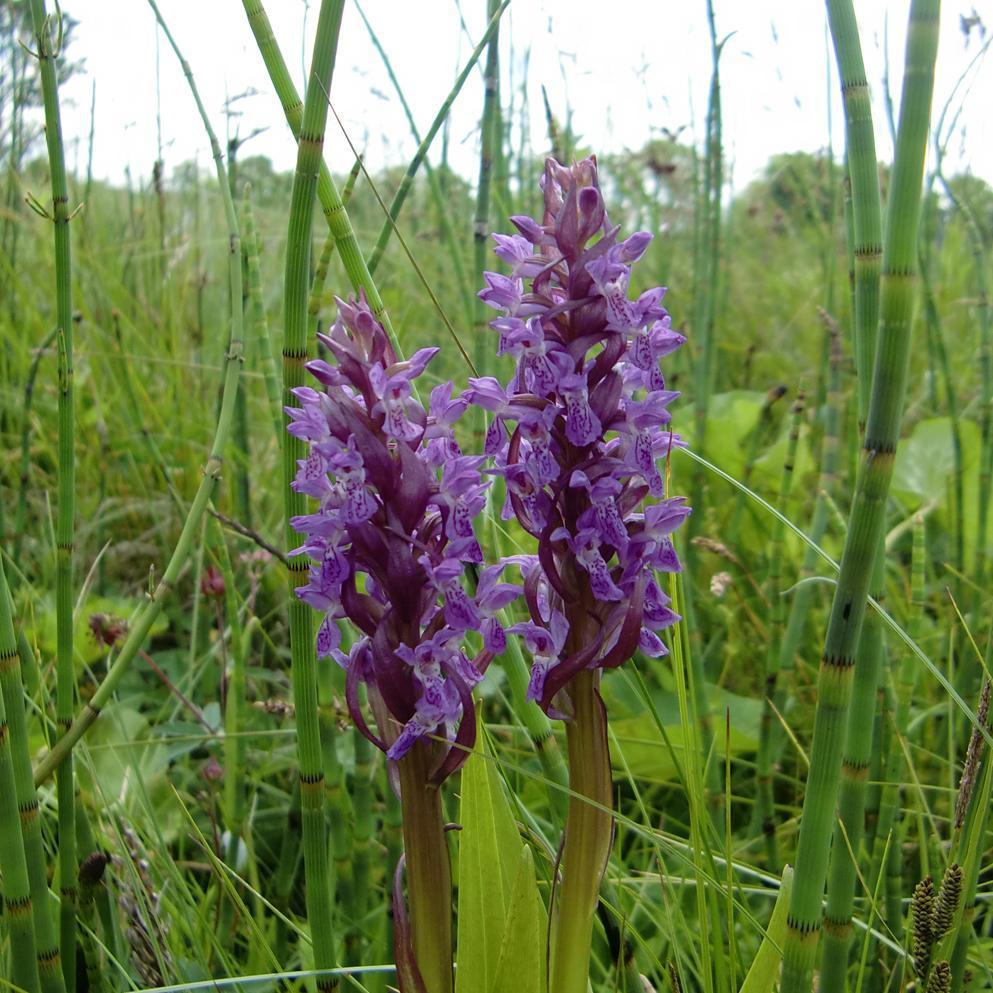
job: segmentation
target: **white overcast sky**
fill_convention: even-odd
[[[705,0],[514,0],[502,21],[503,100],[524,81],[524,56],[530,52],[527,86],[535,151],[546,150],[540,86],[544,85],[558,115],[571,106],[574,128],[591,148],[600,152],[634,149],[660,130],[686,128],[680,139],[700,142],[710,71]],[[84,172],[89,143],[91,87],[95,85],[94,174],[118,182],[128,167],[134,177],[147,177],[157,155],[159,124],[166,170],[192,157],[209,167],[209,147],[180,69],[144,0],[64,0],[64,7],[80,22],[72,51],[87,67],[67,88],[64,124],[71,166]],[[829,92],[837,155],[843,147],[842,116],[825,29],[825,6],[817,0],[714,0],[719,36],[729,35],[722,60],[724,135],[735,187],[743,188],[773,153],[824,148],[828,143]],[[279,169],[292,169],[294,149],[238,0],[159,0],[160,8],[192,70],[219,138],[226,139],[225,100],[248,91],[258,92],[236,103],[240,134],[267,127],[241,154],[267,154]],[[364,8],[391,60],[423,134],[484,27],[484,0],[365,0]],[[966,44],[959,17],[977,10],[993,35],[993,4],[988,0],[944,0],[935,102],[936,117],[947,101],[958,116],[948,151],[949,172],[969,170],[993,182],[993,127],[990,122],[993,69],[988,55],[966,72],[982,45],[976,31]],[[365,151],[369,166],[406,163],[415,146],[392,87],[355,7],[346,7],[331,98],[354,143]],[[894,101],[899,102],[908,0],[856,0],[869,78],[876,102],[877,146],[881,160],[893,154],[881,102],[887,47]],[[302,89],[304,51],[315,26],[319,0],[270,0],[266,7],[291,69]],[[477,170],[477,123],[482,100],[482,79],[474,72],[451,113],[450,163],[469,177]],[[352,164],[346,141],[331,122],[325,151],[333,169],[345,170]]]

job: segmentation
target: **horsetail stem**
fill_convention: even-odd
[[[905,79],[884,244],[879,332],[866,431],[852,511],[831,612],[820,671],[807,788],[804,799],[784,955],[783,993],[800,993],[809,987],[820,931],[821,905],[840,774],[841,756],[851,695],[855,652],[863,620],[871,572],[885,518],[885,504],[892,475],[906,385],[913,303],[914,269],[923,172],[937,45],[939,0],[913,0],[909,17]]]
[[[486,267],[490,221],[491,180],[494,169],[494,160],[502,155],[499,129],[499,22],[488,42],[484,74],[484,98],[480,129],[480,156],[473,233],[474,257],[474,273],[482,273]],[[471,315],[475,345],[473,358],[477,370],[486,369],[490,343],[486,330],[488,306],[477,295]],[[486,426],[486,413],[480,406],[474,413],[474,451],[482,450]],[[492,20],[499,9],[499,0],[485,0],[488,19]]]
[[[459,290],[467,321],[471,323],[475,303],[465,271],[462,250],[454,231],[440,178],[427,159],[427,146],[423,143],[405,95],[387,54],[361,7],[358,3],[357,8],[396,92],[414,139],[419,144],[418,152],[410,164],[388,210],[380,235],[383,250],[395,228],[400,209],[418,167],[423,162],[431,195],[435,205],[442,240],[447,248],[456,284]],[[370,272],[374,274],[382,257],[379,240],[370,255],[369,266]]]
[[[31,993],[39,990],[39,974],[31,890],[22,835],[20,812],[17,799],[10,730],[7,718],[4,695],[0,693],[0,865],[4,886],[4,905],[10,939],[11,982]],[[18,654],[6,590],[2,590],[0,597],[0,671],[17,664]],[[6,585],[0,558],[0,582]]]
[[[56,68],[62,37],[61,13],[54,18],[47,17],[44,0],[31,0],[31,12],[44,101],[46,140],[51,178],[56,285],[55,294],[58,355],[58,464],[56,538],[56,738],[65,734],[72,722],[75,705],[75,670],[73,650],[73,558],[75,495],[72,286],[69,200]],[[75,793],[72,755],[67,751],[57,773],[58,831],[58,861],[60,896],[60,944],[64,979],[68,993],[74,993],[76,984],[75,962],[77,887],[77,862],[75,838]]]
[[[338,206],[328,214],[352,239],[339,241],[339,251],[347,267],[360,258],[348,220],[323,160],[324,132],[327,120],[330,87],[344,5],[343,0],[322,0],[303,112],[296,101],[294,133],[298,134],[298,149],[288,224],[284,292],[283,405],[295,403],[294,388],[303,385],[308,348],[307,304],[309,291],[313,204],[320,187],[333,192]],[[309,607],[295,596],[293,590],[305,582],[308,570],[307,558],[298,555],[288,561],[291,669],[295,707],[303,837],[306,906],[311,930],[315,968],[324,971],[316,980],[319,992],[338,989],[338,977],[327,972],[336,965],[332,891],[325,823],[325,790],[319,714],[316,650]],[[299,459],[306,457],[306,443],[290,434],[283,441],[283,488],[285,504],[285,540],[288,551],[299,543],[290,519],[307,512],[307,496],[291,487]],[[273,39],[266,61],[286,108],[288,73]],[[249,16],[258,40],[260,26],[269,27],[260,3],[254,16]],[[371,299],[373,288],[366,282],[365,288]]]
[[[319,170],[316,191],[329,228],[334,235],[342,263],[355,291],[364,290],[373,313],[395,343],[396,337],[388,313],[359,246],[342,198],[322,158],[316,165]],[[280,50],[261,0],[242,0],[245,12],[260,52],[292,133],[299,141],[303,124],[304,106],[300,99]]]
[[[880,198],[870,98],[853,6],[850,0],[828,0],[828,15],[841,83],[846,126],[846,159],[851,195],[850,257],[853,269],[853,326],[858,392],[858,420],[861,441],[870,404],[878,322],[882,241]],[[883,654],[882,621],[875,612],[864,620],[854,661],[852,700],[844,737],[840,795],[840,820],[835,827],[830,869],[821,975],[825,990],[833,993],[844,988],[851,938],[856,876],[864,829],[866,783],[873,750],[874,715]],[[885,516],[876,539],[870,591],[877,601],[882,597],[885,577]]]
[[[30,747],[25,710],[26,700],[22,683],[20,655],[14,642],[12,604],[2,559],[0,555],[0,683],[12,760],[14,795],[20,822],[19,828],[27,867],[36,948],[37,972],[42,993],[59,993],[65,989],[61,965],[57,931],[52,915],[47,873],[48,863],[42,836],[38,799],[31,773]]]
[[[242,271],[239,229],[219,145],[201,100],[190,69],[159,13],[155,0],[148,0],[150,7],[181,64],[200,116],[210,141],[228,229],[228,277],[232,304],[229,339],[225,360],[220,409],[212,446],[203,473],[203,477],[188,511],[181,533],[161,579],[137,613],[116,659],[92,697],[62,737],[57,740],[35,770],[34,780],[37,785],[45,782],[106,706],[143,643],[190,555],[202,518],[221,473],[224,453],[231,430],[243,352]]]

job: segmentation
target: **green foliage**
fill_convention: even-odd
[[[531,848],[521,841],[494,757],[484,744],[466,763],[461,778],[458,938],[456,992],[484,991],[488,993],[544,993],[547,917],[536,884]]]

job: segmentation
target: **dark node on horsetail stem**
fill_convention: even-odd
[[[922,978],[927,976],[930,966],[931,955],[934,938],[931,928],[934,911],[935,898],[933,882],[931,876],[926,876],[916,885],[911,901],[912,956],[915,970],[918,976]]]

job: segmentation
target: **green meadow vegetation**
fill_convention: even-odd
[[[480,173],[462,177],[446,163],[442,106],[409,167],[331,176],[320,145],[345,141],[327,106],[340,19],[366,16],[345,0],[323,0],[307,93],[297,95],[259,0],[231,3],[231,17],[248,17],[272,82],[272,118],[298,150],[296,173],[281,173],[247,144],[214,145],[214,165],[156,161],[121,187],[65,170],[57,85],[73,70],[72,18],[33,0],[0,11],[0,542],[0,988],[13,990],[296,989],[417,993],[744,993],[993,990],[993,725],[990,714],[993,523],[993,186],[944,166],[967,87],[931,107],[939,2],[912,0],[905,81],[893,80],[893,121],[873,120],[851,2],[827,2],[848,145],[816,154],[771,152],[762,176],[731,191],[722,139],[720,8],[706,7],[713,41],[713,83],[701,140],[657,138],[624,153],[593,148],[570,128],[568,107],[529,107],[499,72],[505,2],[487,1],[490,28],[464,66],[489,80],[480,116]],[[664,360],[673,431],[686,442],[660,457],[668,495],[685,495],[694,510],[673,538],[684,568],[659,577],[682,621],[663,632],[667,655],[579,673],[606,706],[606,724],[581,743],[581,690],[570,722],[526,694],[533,652],[514,635],[474,689],[477,729],[460,770],[434,786],[431,735],[394,763],[354,725],[356,708],[372,727],[377,694],[314,652],[319,623],[291,590],[308,579],[290,516],[313,513],[314,500],[289,486],[308,447],[285,431],[293,386],[320,384],[304,370],[338,317],[336,300],[361,291],[399,356],[441,348],[414,388],[423,402],[438,384],[514,373],[512,357],[496,355],[495,313],[477,298],[485,270],[503,270],[488,233],[511,231],[510,215],[540,218],[546,155],[566,165],[594,156],[611,226],[655,236],[634,270],[628,297],[664,284],[666,309],[687,343]],[[492,490],[473,527],[487,560],[536,553],[532,535],[500,512],[505,481],[493,475]],[[464,453],[482,453],[485,415],[474,407],[454,427]],[[162,57],[183,57],[167,8],[148,1],[163,30]],[[528,113],[546,121],[545,148],[520,143]],[[879,162],[873,139],[889,124],[897,137],[894,162]],[[989,44],[979,17],[963,27],[982,58]],[[190,65],[191,101],[217,133],[224,119],[201,105]],[[504,608],[507,625],[527,620],[518,600]],[[345,652],[362,633],[341,622]]]

